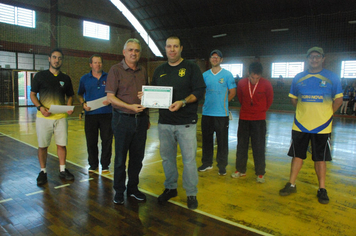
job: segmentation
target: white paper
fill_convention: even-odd
[[[106,99],[107,101],[107,96],[94,100],[85,102],[87,103],[87,107],[88,107],[92,108],[89,110],[92,111],[105,106],[108,106],[103,104],[103,103]]]
[[[144,107],[151,108],[168,109],[169,107],[172,103],[173,91],[173,87],[161,86],[142,86],[143,95],[141,99],[141,103]]]
[[[69,111],[74,110],[74,106],[60,105],[51,105],[49,111],[50,113],[55,114],[63,113],[67,113],[67,111]]]

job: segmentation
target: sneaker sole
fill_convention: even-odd
[[[143,201],[147,199],[145,198],[140,198],[133,194],[128,195],[133,198],[134,198],[139,201]]]
[[[212,165],[211,167],[208,167],[204,169],[200,170],[198,169],[199,172],[205,172],[205,171],[213,169]]]
[[[68,178],[59,176],[60,179],[69,181],[74,180],[74,177]]]
[[[117,201],[113,200],[114,203],[118,205],[123,205],[124,203],[124,201]]]
[[[40,186],[46,184],[48,181],[47,180],[43,182],[37,182],[37,186]]]
[[[167,199],[162,199],[158,198],[157,201],[158,199],[158,203],[164,203],[169,201],[170,199],[175,197],[179,195],[178,194],[176,195],[171,197]]]
[[[324,204],[328,204],[329,202],[329,200],[322,200],[318,199],[319,203]]]
[[[282,196],[287,196],[293,193],[296,193],[296,191],[294,192],[279,192],[279,195]]]
[[[231,177],[237,179],[242,177],[246,177],[246,175],[234,176],[231,175]]]

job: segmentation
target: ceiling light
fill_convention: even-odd
[[[287,31],[290,29],[288,28],[281,28],[279,29],[272,29],[271,32],[276,32]]]
[[[356,20],[352,20],[354,21],[348,21],[349,24],[356,24]]]
[[[217,38],[226,36],[228,34],[225,33],[223,34],[221,34],[212,36],[213,38]]]

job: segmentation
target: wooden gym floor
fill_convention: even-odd
[[[35,108],[0,108],[0,172],[0,235],[233,235],[356,235],[356,196],[355,192],[356,176],[356,139],[354,134],[356,119],[350,116],[335,116],[332,139],[333,161],[328,163],[327,180],[327,188],[331,203],[326,205],[318,204],[316,193],[318,186],[311,158],[306,160],[297,180],[298,193],[285,197],[279,196],[278,192],[288,180],[290,168],[290,158],[286,154],[289,147],[293,113],[269,112],[267,119],[266,155],[267,159],[266,183],[260,184],[256,183],[251,149],[246,178],[234,179],[229,176],[235,169],[236,138],[238,118],[238,110],[233,108],[234,120],[230,121],[229,160],[226,176],[219,176],[217,166],[206,172],[199,172],[198,196],[199,206],[194,212],[186,208],[186,197],[180,177],[177,196],[164,206],[157,205],[157,197],[164,189],[163,183],[165,178],[159,153],[157,126],[158,115],[156,110],[151,112],[151,128],[148,132],[144,165],[140,177],[140,189],[147,194],[147,201],[141,204],[127,198],[124,205],[115,205],[112,201],[114,193],[112,189],[113,165],[109,174],[94,173],[88,174],[86,147],[84,131],[84,120],[78,120],[79,108],[69,119],[69,138],[67,166],[75,176],[75,181],[69,182],[61,181],[58,176],[58,163],[54,141],[48,150],[51,154],[48,159],[48,184],[42,187],[35,185],[39,169],[37,158],[37,142],[35,128]],[[201,140],[198,129],[197,165],[201,165]],[[180,175],[182,171],[181,158],[178,153],[178,164]]]

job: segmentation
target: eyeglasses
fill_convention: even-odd
[[[322,57],[322,55],[317,55],[311,56],[312,55],[308,56],[309,61],[310,60],[314,60],[315,59],[320,60]]]

